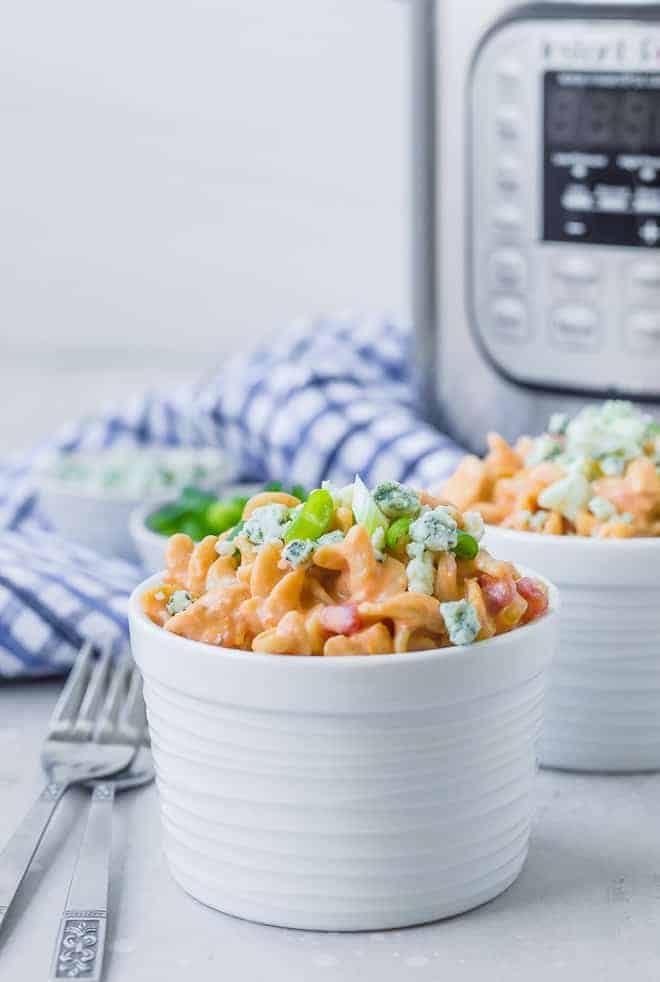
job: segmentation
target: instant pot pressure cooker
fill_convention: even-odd
[[[493,428],[510,437],[543,429],[551,412],[574,409],[592,399],[625,398],[660,409],[660,3],[541,3],[514,5],[496,0],[412,0],[414,123],[414,295],[423,409],[465,445],[480,451],[485,433]]]

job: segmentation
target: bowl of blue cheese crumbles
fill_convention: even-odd
[[[52,458],[40,473],[38,490],[40,511],[55,530],[73,541],[90,547],[103,554],[134,560],[137,556],[129,530],[130,513],[141,503],[175,496],[185,487],[191,485],[208,489],[217,489],[236,478],[236,467],[222,450],[214,448],[124,445],[99,451],[59,453]]]

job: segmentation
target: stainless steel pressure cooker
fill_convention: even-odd
[[[660,3],[546,2],[517,5],[495,0],[412,0],[414,127],[414,303],[421,399],[424,410],[465,445],[481,450],[485,433],[492,428],[510,436],[543,430],[549,414],[605,397],[626,398],[660,409]]]

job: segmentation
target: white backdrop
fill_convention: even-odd
[[[407,315],[407,203],[406,8],[396,0],[95,0],[23,0],[4,6],[0,21],[0,99],[3,133],[0,160],[0,316],[3,335],[2,382],[10,410],[0,421],[0,448],[22,444],[76,411],[92,409],[99,396],[119,396],[149,383],[187,376],[297,315],[348,307]]]

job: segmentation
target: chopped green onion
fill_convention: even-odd
[[[187,533],[197,541],[210,534],[221,534],[239,523],[248,498],[240,495],[218,499],[216,494],[187,485],[182,490],[177,500],[158,508],[145,518],[145,523],[148,528],[161,535],[169,537],[179,532]],[[303,501],[306,496],[305,489],[300,485],[296,485],[290,492]],[[282,489],[282,482],[270,482],[263,490],[278,491]]]
[[[226,541],[233,541],[240,533],[245,525],[245,521],[239,521],[229,533],[226,537]]]
[[[370,492],[360,477],[356,475],[354,485],[352,509],[356,522],[364,527],[371,537],[379,526],[387,531],[389,524],[388,520],[379,508]]]
[[[403,539],[408,537],[410,525],[413,520],[413,516],[403,516],[395,521],[388,529],[386,535],[386,545],[390,550],[395,550],[401,541]]]
[[[284,539],[287,543],[295,539],[310,539],[315,541],[329,529],[334,511],[334,503],[331,495],[327,490],[317,489],[311,493],[304,504],[287,529]]]
[[[205,523],[196,516],[190,515],[183,520],[180,525],[180,531],[188,535],[195,541],[200,541],[209,533]]]
[[[146,520],[147,527],[156,532],[165,532],[170,526],[175,525],[186,516],[188,509],[177,503],[161,507],[149,515]]]
[[[215,501],[207,506],[205,517],[209,527],[211,528],[214,534],[220,534],[233,526],[242,519],[243,510],[248,499],[244,497],[238,497],[228,500],[221,500]]]
[[[292,496],[297,497],[301,501],[305,501],[308,495],[305,487],[300,484],[297,484],[292,487],[290,492]]]
[[[457,534],[457,542],[452,551],[457,558],[469,560],[475,559],[479,552],[479,543],[475,537],[463,531],[459,530]]]
[[[177,503],[189,511],[201,509],[216,500],[216,495],[210,492],[204,491],[191,486],[187,486],[182,489]]]

